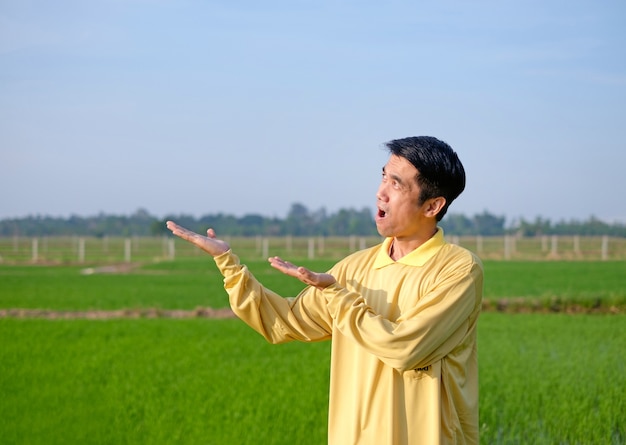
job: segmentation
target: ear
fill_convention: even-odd
[[[437,215],[446,204],[446,199],[443,197],[437,197],[428,200],[424,209],[424,214],[428,217],[435,218]]]

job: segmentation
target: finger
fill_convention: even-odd
[[[166,222],[166,227],[174,233],[183,233],[190,232],[190,231],[179,225],[171,221]]]
[[[275,267],[285,272],[289,271],[293,273],[297,272],[298,267],[295,265],[278,257],[272,257],[274,258],[270,258],[270,263]]]
[[[166,226],[172,233],[180,237],[183,232],[184,234],[184,228],[175,223],[171,221],[167,221]]]
[[[289,276],[302,280],[302,278],[295,266],[286,264],[283,262],[274,261],[270,261],[270,265],[275,269]]]
[[[279,257],[277,256],[273,256],[275,257],[269,257],[268,260],[271,264],[278,266],[283,266],[287,263]]]
[[[176,225],[171,227],[170,228],[170,229],[174,235],[175,235],[185,240],[190,241],[196,234],[180,226]]]
[[[271,257],[267,260],[269,261],[271,266],[281,271],[285,272],[288,270],[288,266],[286,265],[284,261],[277,257]]]
[[[176,236],[182,239],[198,246],[202,247],[204,237],[173,222],[168,222],[167,226],[172,232]]]

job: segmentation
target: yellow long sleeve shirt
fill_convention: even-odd
[[[434,237],[414,251],[397,261],[389,257],[390,238],[379,245],[353,254],[336,264],[330,271],[338,282],[322,291],[309,286],[295,298],[284,298],[263,287],[231,251],[214,258],[223,275],[231,306],[236,315],[271,342],[332,340],[330,383],[328,444],[333,445],[478,444],[478,376],[476,328],[482,300],[483,270],[479,259],[466,249],[445,242],[440,228]]]

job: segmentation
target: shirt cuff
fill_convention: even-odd
[[[241,267],[240,261],[237,255],[235,254],[229,248],[229,250],[219,255],[213,257],[214,260],[217,266],[220,271],[224,276],[231,275],[239,271]]]

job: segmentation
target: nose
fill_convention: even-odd
[[[377,200],[381,201],[385,201],[387,200],[387,196],[385,184],[386,183],[382,182],[380,184],[377,192],[376,195]]]

